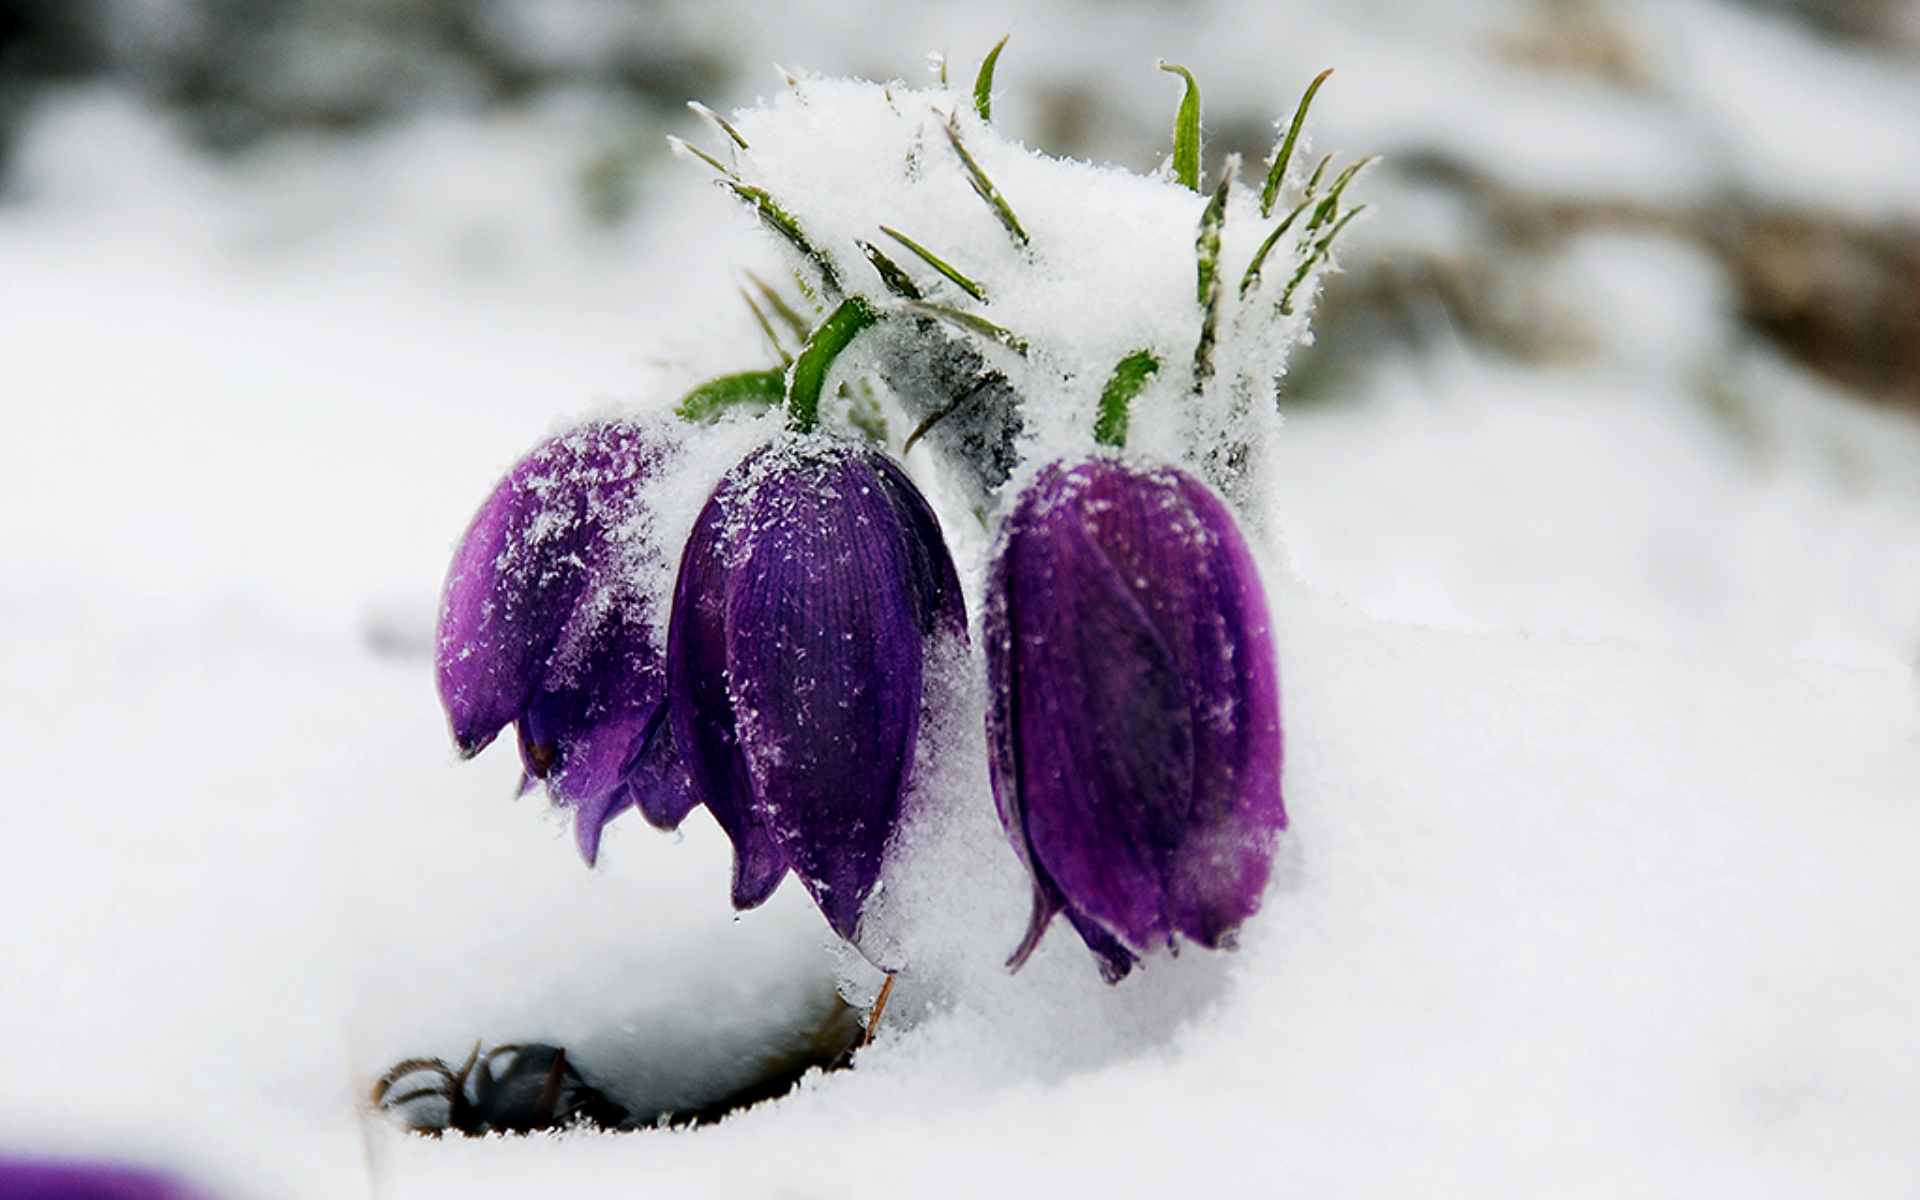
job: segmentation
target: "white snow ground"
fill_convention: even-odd
[[[622,819],[592,873],[538,798],[515,801],[509,752],[454,762],[424,656],[444,557],[488,485],[555,421],[729,366],[731,264],[760,251],[696,171],[672,172],[630,234],[582,234],[569,216],[569,114],[422,124],[340,157],[292,149],[236,179],[193,164],[149,118],[108,97],[79,96],[25,148],[29,193],[0,216],[0,719],[9,783],[0,851],[0,1150],[127,1156],[173,1165],[231,1196],[1604,1195],[1911,1196],[1920,1179],[1920,692],[1920,427],[1830,394],[1738,342],[1715,293],[1672,246],[1602,247],[1567,283],[1600,318],[1605,354],[1583,372],[1526,372],[1458,358],[1382,366],[1353,403],[1293,415],[1282,435],[1274,570],[1293,821],[1273,890],[1235,955],[1185,954],[1109,991],[1064,928],[1016,979],[998,971],[1025,918],[1016,866],[983,810],[956,815],[966,837],[929,853],[969,919],[945,930],[944,987],[910,994],[858,1067],[701,1132],[423,1141],[368,1113],[362,1097],[384,1065],[411,1053],[461,1058],[474,1041],[554,1040],[650,1096],[740,1072],[828,1003],[837,966],[799,889],[737,920],[725,904],[725,842],[699,817],[676,840]],[[1738,420],[1697,400],[1683,382],[1704,363],[1738,383]]]

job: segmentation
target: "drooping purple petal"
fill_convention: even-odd
[[[558,655],[519,720],[521,753],[529,776],[542,778],[553,801],[573,811],[582,857],[594,864],[603,827],[626,808],[637,804],[651,824],[665,828],[676,827],[697,800],[670,752],[671,735],[663,736],[666,715],[664,669],[650,630],[630,614],[631,605],[604,613],[573,661]]]
[[[687,768],[704,803],[730,839],[735,852],[732,898],[736,908],[751,908],[767,900],[786,872],[788,866],[754,807],[745,759],[740,753],[726,665],[729,536],[740,489],[738,468],[719,485],[697,518],[683,553],[669,625],[667,659],[669,720]]]
[[[1211,536],[1202,541],[1205,561],[1195,598],[1195,756],[1202,768],[1196,773],[1193,811],[1183,843],[1167,870],[1169,913],[1177,930],[1208,948],[1220,946],[1259,906],[1270,872],[1275,839],[1288,825],[1281,789],[1283,753],[1278,672],[1267,604],[1257,567],[1225,504],[1199,481],[1181,475],[1177,481],[1186,502]]]
[[[1035,879],[1035,918],[1011,965],[1023,963],[1053,916],[1064,909],[1112,981],[1125,974],[1134,954],[1182,936],[1217,947],[1257,908],[1284,816],[1279,790],[1280,744],[1276,671],[1258,572],[1226,508],[1202,485],[1170,467],[1145,471],[1114,459],[1095,459],[1070,468],[1058,463],[1041,472],[1009,517],[990,573],[986,630],[990,681],[988,721],[994,790],[1003,823]]]
[[[850,443],[811,438],[769,448],[742,462],[714,494],[685,553],[669,641],[672,715],[716,817],[728,808],[753,839],[762,834],[803,881],[836,931],[852,939],[900,813],[918,735],[926,639],[934,630],[963,635],[966,620],[958,580],[930,509],[897,466],[880,454]],[[736,837],[736,903],[747,866],[740,835]]]
[[[554,801],[574,810],[582,855],[592,863],[605,822],[636,802],[655,825],[676,825],[694,803],[691,788],[660,731],[666,679],[651,625],[652,600],[633,588],[651,544],[631,536],[642,485],[665,457],[661,438],[629,423],[602,421],[551,439],[518,464],[483,506],[457,552],[446,584],[439,638],[438,681],[457,743],[465,754],[477,753],[509,722],[517,722],[527,778],[544,781]]]

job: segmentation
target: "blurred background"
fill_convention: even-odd
[[[510,754],[455,767],[430,678],[435,599],[450,549],[492,483],[547,432],[600,406],[666,405],[696,380],[769,361],[739,294],[744,269],[775,270],[772,246],[667,136],[714,145],[690,99],[725,113],[784,87],[783,71],[964,83],[1001,35],[995,122],[1044,152],[1153,171],[1168,153],[1179,84],[1158,61],[1191,67],[1204,89],[1207,170],[1234,154],[1263,163],[1309,79],[1334,67],[1308,126],[1312,155],[1381,156],[1347,195],[1365,203],[1285,383],[1274,511],[1288,578],[1382,622],[1656,649],[1682,665],[1730,655],[1762,676],[1874,688],[1920,659],[1920,0],[351,0],[0,0],[0,762],[0,1148],[179,1163],[234,1194],[340,1195],[373,1188],[381,1141],[360,1123],[367,1082],[403,1054],[464,1055],[474,1038],[547,1037],[637,1061],[730,1004],[792,1025],[834,978],[803,898],[737,925],[719,897],[725,849],[695,830],[670,862],[651,830],[610,830],[606,870],[582,872],[563,824],[512,795]],[[1813,987],[1764,1039],[1877,1082],[1875,1122],[1834,1121],[1870,1139],[1915,1111],[1908,1059],[1818,1041],[1851,1001]],[[1911,956],[1879,933],[1913,912],[1910,895],[1853,909],[1863,964]],[[1732,712],[1747,676],[1730,670],[1701,696]],[[711,911],[666,892],[698,875]],[[1535,706],[1511,695],[1490,728]]]

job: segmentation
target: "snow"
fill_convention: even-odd
[[[452,543],[497,477],[544,433],[605,407],[670,404],[686,385],[764,351],[733,291],[740,263],[768,272],[771,248],[690,163],[666,167],[628,229],[582,228],[565,173],[592,128],[581,107],[417,122],[340,153],[301,145],[224,172],[201,164],[127,101],[81,92],[50,113],[20,150],[24,191],[0,225],[0,730],[10,781],[0,859],[0,1152],[97,1153],[170,1165],[229,1195],[1575,1195],[1904,1196],[1920,1184],[1920,886],[1910,868],[1920,837],[1920,427],[1837,395],[1740,340],[1723,281],[1690,245],[1650,235],[1590,235],[1548,268],[1598,353],[1582,368],[1520,369],[1465,352],[1377,364],[1345,402],[1295,410],[1274,436],[1266,561],[1281,657],[1290,816],[1274,887],[1234,953],[1158,957],[1113,989],[1063,926],[1017,977],[999,967],[1026,923],[1026,890],[967,755],[979,753],[977,677],[942,678],[945,764],[923,763],[923,785],[970,802],[922,812],[882,896],[922,957],[857,1066],[703,1130],[432,1141],[408,1136],[364,1105],[372,1080],[402,1056],[462,1059],[475,1041],[553,1040],[635,1106],[722,1092],[831,1010],[836,983],[864,999],[878,978],[837,950],[799,887],[738,918],[726,904],[726,841],[701,814],[677,837],[616,821],[594,872],[581,867],[563,816],[516,790],[510,751],[456,763],[432,690],[432,604]],[[1499,73],[1441,124],[1463,134],[1503,110],[1476,153],[1543,188],[1589,194],[1558,128],[1591,132],[1620,186],[1695,187],[1656,172],[1696,130],[1663,127],[1646,103],[1528,105]],[[1346,154],[1390,148],[1351,130],[1406,122],[1407,93],[1376,81],[1406,55],[1442,62],[1447,44],[1299,13],[1298,77],[1259,106],[1280,116],[1325,44],[1345,47],[1318,136]],[[672,540],[720,473],[766,431],[740,421],[695,448],[655,527]],[[1806,161],[1874,203],[1903,206],[1894,165],[1813,138]],[[1137,343],[1029,299],[1021,313],[1092,361]],[[1857,101],[1894,127],[1873,146],[1895,154],[1913,135],[1893,82]],[[1729,66],[1697,84],[1715,113],[1759,110]],[[1033,61],[1086,67],[1048,38],[1076,9],[1035,15]],[[1790,165],[1740,153],[1756,181],[1809,196]],[[947,513],[962,571],[977,579],[984,540]],[[1247,10],[1217,5],[1176,38],[1204,42]],[[999,236],[963,185],[949,227]],[[1220,65],[1220,94],[1249,89],[1265,61]],[[1789,52],[1762,30],[1745,71]],[[898,34],[941,45],[917,9]],[[1018,131],[1020,84],[995,106]]]

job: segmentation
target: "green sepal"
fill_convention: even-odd
[[[983,123],[991,123],[992,89],[994,74],[998,58],[1010,38],[1010,33],[1001,39],[985,57],[977,75],[973,91],[975,112]]]
[[[960,159],[975,191],[990,207],[1017,247],[1025,248],[1029,243],[1029,237],[1005,199],[961,141],[957,126],[950,122],[946,127],[947,136]]]
[[[784,371],[776,369],[729,374],[704,382],[687,393],[675,407],[675,415],[689,423],[704,424],[712,422],[725,412],[738,407],[749,406],[765,409],[780,404],[785,393]]]
[[[881,231],[913,253],[940,274],[978,301],[986,304],[988,297],[983,287],[934,254],[916,241],[889,227],[881,226]]]
[[[847,298],[814,330],[792,365],[786,379],[785,396],[789,427],[799,433],[811,433],[817,424],[820,398],[828,372],[839,356],[860,333],[878,322],[880,314],[864,299],[856,295]]]
[[[905,310],[915,315],[939,319],[964,330],[989,339],[1024,357],[1031,349],[1026,341],[1003,327],[971,313],[942,304],[920,301],[903,304]]]
[[[1129,424],[1130,407],[1149,379],[1160,370],[1161,360],[1153,352],[1143,349],[1128,355],[1118,363],[1103,390],[1095,430],[1095,439],[1098,444],[1116,448],[1125,448]]]
[[[1260,212],[1263,219],[1269,217],[1288,168],[1308,111],[1318,90],[1333,72],[1331,67],[1319,74],[1310,84],[1303,95],[1288,130],[1275,155],[1262,190]]]
[[[1185,90],[1176,115],[1174,142],[1173,171],[1176,181],[1195,192],[1201,191],[1199,179],[1201,139],[1200,128],[1201,104],[1199,87],[1193,75],[1184,67],[1162,62],[1161,70],[1181,75],[1185,80]]]

